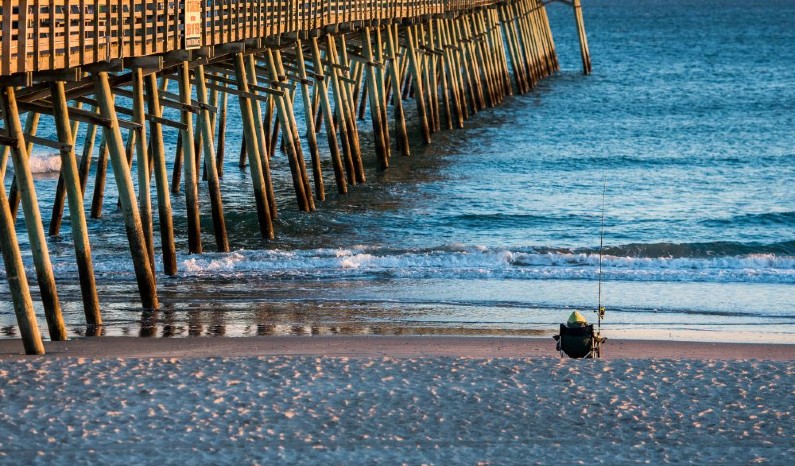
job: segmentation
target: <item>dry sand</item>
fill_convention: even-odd
[[[0,341],[0,464],[279,464],[615,464],[685,462],[704,464],[790,463],[795,454],[795,362],[793,346],[630,341],[609,341],[608,360],[569,360],[556,357],[552,339],[424,337],[293,337],[148,339],[112,337],[48,344],[48,357],[19,356],[20,341]]]

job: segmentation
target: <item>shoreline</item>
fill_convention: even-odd
[[[42,356],[24,356],[21,340],[0,339],[0,360],[26,360],[36,358],[80,358],[103,359],[170,358],[226,358],[270,356],[376,358],[433,358],[442,357],[465,358],[559,358],[552,338],[437,336],[291,336],[162,338],[112,337],[79,337],[65,342],[44,342],[47,354]],[[603,347],[605,360],[646,359],[742,360],[795,361],[795,344],[725,343],[686,341],[611,339]]]

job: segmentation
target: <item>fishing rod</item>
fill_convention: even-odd
[[[604,316],[605,310],[602,304],[602,263],[603,259],[604,237],[606,193],[606,178],[603,183],[601,218],[600,240],[598,270],[598,306],[596,312],[598,316],[598,323],[597,334],[601,334],[601,322]]]

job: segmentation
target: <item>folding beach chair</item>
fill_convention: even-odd
[[[565,355],[571,358],[601,358],[601,346],[607,339],[594,332],[594,328],[593,324],[582,326],[570,326],[566,324],[560,324],[560,334],[552,336],[557,342],[556,348],[560,353],[561,358]]]

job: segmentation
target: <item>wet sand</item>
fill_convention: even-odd
[[[178,338],[96,337],[74,339],[66,342],[46,342],[47,358],[70,357],[99,359],[108,358],[185,358],[279,356],[317,356],[373,358],[383,357],[402,358],[446,357],[487,358],[558,358],[552,338],[411,336],[279,336],[275,337],[243,337],[239,338],[205,337]],[[604,359],[690,359],[713,360],[795,360],[795,345],[743,343],[722,343],[683,341],[662,341],[610,339],[604,347]],[[26,359],[20,340],[0,340],[0,359]]]

